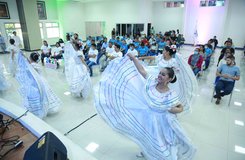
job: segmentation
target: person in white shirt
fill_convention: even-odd
[[[108,54],[109,55],[115,51],[113,46],[112,42],[109,42],[108,48],[107,46],[106,48],[104,56],[103,54],[99,61],[100,67],[100,72],[103,72],[106,67],[108,63],[107,58],[108,58]]]
[[[57,60],[62,58],[62,49],[59,42],[56,42],[56,46],[53,48],[52,53],[52,58],[58,59]]]
[[[22,44],[21,46],[21,41],[19,36],[17,36],[16,31],[13,31],[13,36],[10,38],[14,39],[15,43],[14,45],[19,48],[21,48]]]
[[[91,49],[89,51],[88,56],[89,60],[86,61],[87,64],[90,70],[90,76],[93,76],[93,73],[92,66],[98,64],[96,63],[97,59],[98,51],[96,48],[96,44],[91,44]]]
[[[46,57],[50,57],[51,53],[51,48],[48,44],[46,40],[45,41],[44,39],[43,44],[41,47],[41,61],[43,66],[44,64],[44,58]]]
[[[127,45],[131,44],[132,43],[133,43],[132,39],[130,39],[130,35],[127,35],[126,40]]]
[[[130,44],[130,48],[128,49],[127,54],[130,53],[136,57],[138,56],[138,52],[135,48],[135,46],[132,42],[132,44]]]
[[[114,48],[115,51],[109,54],[108,55],[108,59],[111,60],[116,59],[114,58],[122,57],[123,54],[122,53],[120,50],[120,45],[116,44],[115,43]]]
[[[7,51],[11,52],[10,53],[10,59],[9,68],[11,73],[14,78],[17,70],[17,61],[18,57],[17,55],[20,50],[19,48],[14,45],[15,44],[15,40],[14,39],[10,39],[9,42],[10,42],[10,46],[8,46]]]
[[[61,47],[59,42],[56,42],[56,46],[52,49],[52,54],[51,58],[55,58],[54,59],[58,60],[62,58],[63,56],[62,55],[62,51],[63,51],[62,47]],[[59,68],[59,64],[57,60],[57,67],[58,68]]]

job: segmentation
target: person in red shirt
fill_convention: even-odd
[[[201,49],[197,48],[194,50],[194,54],[191,55],[188,60],[188,63],[191,67],[195,75],[197,75],[199,71],[201,71],[202,64],[204,59],[203,58],[201,54],[199,54],[200,50]]]

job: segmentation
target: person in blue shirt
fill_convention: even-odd
[[[123,56],[127,53],[128,49],[128,44],[127,46],[126,40],[122,40],[121,47],[121,51],[123,54]]]
[[[134,42],[133,43],[135,47],[135,48],[137,51],[140,44],[139,40],[137,39],[139,38],[135,38]]]
[[[231,56],[226,57],[226,64],[221,65],[217,70],[216,75],[219,79],[216,84],[215,86],[215,90],[216,94],[215,93],[214,98],[217,98],[216,103],[216,104],[220,104],[221,97],[226,96],[224,95],[229,95],[232,91],[234,87],[235,81],[238,81],[240,78],[240,69],[236,66],[235,65],[235,58],[233,55],[229,55]]]
[[[161,54],[162,54],[162,52],[164,48],[166,45],[165,38],[162,38],[160,42],[158,44],[158,51],[157,52]]]
[[[148,49],[149,51],[148,46],[147,48],[143,42],[141,42],[141,44],[138,48],[139,56],[147,56],[148,54]]]
[[[111,39],[108,41],[111,42],[114,46],[115,41],[116,43],[115,35],[113,35]]]
[[[118,44],[121,48],[121,44],[120,37],[117,37],[115,43]]]
[[[93,37],[89,36],[87,41],[86,42],[87,47],[90,48],[92,43],[92,38]]]
[[[213,53],[212,48],[211,50],[212,46],[208,44],[206,44],[205,47],[205,69],[203,70],[206,70],[209,66],[211,57]]]

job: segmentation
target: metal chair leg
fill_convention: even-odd
[[[230,95],[228,106],[230,106],[231,98],[232,98],[233,90]]]

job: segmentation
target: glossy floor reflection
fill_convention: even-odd
[[[192,113],[185,115],[178,116],[179,120],[193,142],[197,149],[195,160],[245,160],[245,99],[243,93],[245,93],[245,78],[244,74],[245,62],[242,51],[236,51],[236,62],[241,71],[241,79],[236,84],[230,106],[228,108],[229,95],[223,98],[220,105],[215,105],[215,101],[211,102],[212,95],[216,69],[216,65],[220,49],[216,49],[214,63],[210,67],[198,81],[199,85],[199,92],[193,105],[192,109]],[[66,136],[76,143],[93,156],[100,160],[136,160],[136,154],[140,153],[140,148],[130,140],[114,131],[98,116],[96,116]],[[43,75],[55,92],[62,100],[62,108],[60,112],[56,114],[47,116],[44,120],[62,133],[65,133],[91,116],[96,113],[93,101],[93,96],[92,92],[88,99],[75,98],[69,93],[69,89],[62,68],[56,70],[48,69],[43,67]],[[3,62],[6,69],[5,75],[12,86],[7,92],[0,93],[0,97],[21,107],[21,98],[18,92],[18,84],[15,79],[8,75],[7,70],[9,59],[9,55],[4,55],[0,54],[0,61]],[[180,52],[186,60],[195,48],[188,46],[184,46]],[[92,80],[94,85],[100,80],[100,74],[95,67],[95,74]]]

